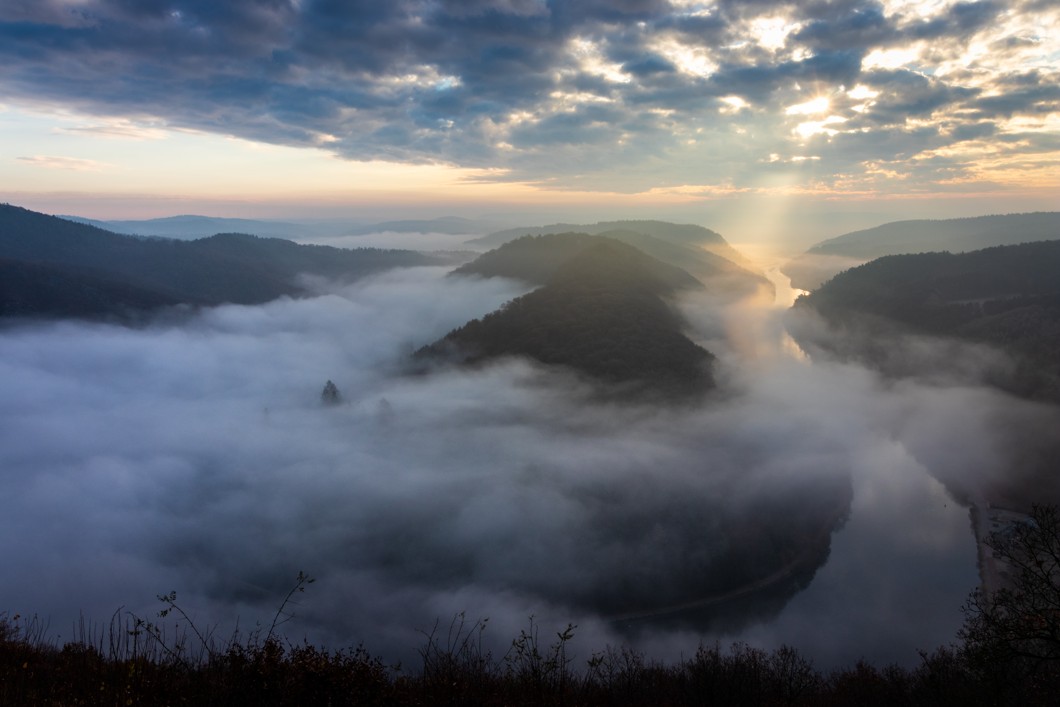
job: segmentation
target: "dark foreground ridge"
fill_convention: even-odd
[[[604,383],[637,385],[662,393],[702,392],[713,386],[711,367],[714,356],[683,335],[684,322],[667,299],[681,291],[702,287],[696,280],[682,270],[654,259],[623,243],[596,237],[589,241],[546,236],[544,241],[529,241],[530,245],[555,246],[536,249],[537,258],[508,258],[503,249],[488,253],[461,271],[467,273],[518,276],[531,281],[547,281],[543,287],[507,303],[499,310],[463,325],[415,354],[420,360],[439,359],[473,365],[504,356],[523,356],[547,365],[566,366]]]
[[[308,294],[298,277],[308,275],[348,282],[392,267],[438,264],[439,260],[411,251],[367,249],[352,250],[299,244],[286,240],[231,233],[190,241],[122,235],[91,226],[0,203],[0,318],[48,318],[71,317],[128,321],[163,307],[176,305],[205,306],[225,303],[259,304],[281,297]]]
[[[0,704],[123,705],[515,705],[680,705],[841,706],[1052,706],[1060,683],[1060,553],[1060,519],[1055,508],[1035,506],[1029,521],[992,536],[993,553],[1011,568],[1010,585],[989,594],[975,590],[964,607],[966,619],[954,645],[920,653],[923,661],[914,669],[858,663],[823,673],[794,648],[785,647],[769,652],[738,644],[725,652],[716,646],[700,646],[691,657],[665,665],[626,648],[608,648],[586,655],[575,655],[570,646],[576,626],[543,635],[532,619],[503,655],[493,655],[483,644],[487,621],[465,622],[463,616],[423,634],[418,666],[388,666],[363,647],[334,651],[280,639],[272,628],[218,643],[188,620],[173,593],[159,597],[166,607],[160,616],[181,617],[168,637],[157,625],[129,614],[117,614],[107,629],[91,632],[82,625],[80,637],[61,646],[48,641],[41,622],[0,614]],[[300,573],[292,594],[312,580]],[[276,617],[285,616],[286,600]]]

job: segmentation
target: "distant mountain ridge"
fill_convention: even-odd
[[[498,227],[498,222],[456,217],[396,220],[352,225],[342,220],[315,220],[297,221],[217,217],[186,214],[159,218],[136,220],[100,220],[68,215],[58,217],[122,234],[193,240],[221,233],[239,233],[288,239],[331,238],[347,235],[364,235],[385,232],[412,233],[436,233],[450,235],[469,235],[489,233]]]
[[[442,359],[471,365],[506,356],[526,357],[547,365],[566,366],[604,383],[631,386],[642,392],[679,397],[702,392],[713,386],[712,355],[683,335],[684,322],[666,299],[680,290],[702,286],[686,272],[656,260],[625,243],[582,234],[582,239],[565,239],[561,236],[536,236],[569,247],[563,252],[567,257],[531,268],[539,280],[548,273],[545,286],[505,304],[501,309],[468,323],[415,353],[419,360]],[[491,264],[489,253],[479,259]]]
[[[856,231],[818,243],[783,266],[782,271],[792,279],[792,285],[798,289],[812,290],[842,270],[882,256],[940,251],[964,252],[1000,245],[1009,245],[1060,238],[1060,212],[1037,212],[939,220],[910,220],[887,223],[873,228]]]
[[[550,227],[541,227],[542,233],[532,233],[509,237],[522,229],[501,232],[504,238],[488,238],[503,241],[492,253],[490,263],[497,263],[506,258],[512,260],[505,275],[533,282],[544,282],[541,276],[520,275],[519,271],[550,256],[539,251],[544,247],[559,248],[558,241],[531,240],[560,237],[575,239],[568,247],[577,249],[584,247],[595,237],[604,237],[630,245],[660,261],[679,267],[696,277],[710,292],[729,297],[748,296],[763,290],[771,294],[775,291],[772,283],[762,275],[746,268],[727,258],[696,244],[695,238],[716,236],[720,241],[719,250],[732,250],[719,235],[697,226],[680,226],[653,221],[610,222],[599,226],[623,223],[632,226],[648,224],[665,233],[665,227],[673,226],[673,232],[687,240],[691,239],[692,245],[666,239],[640,231],[620,229],[585,231],[552,231]],[[474,268],[482,268],[487,261],[481,259],[478,265],[469,265],[459,272],[472,272]],[[479,271],[483,275],[495,275],[503,273]],[[476,239],[481,244],[488,239]]]
[[[436,233],[450,235],[469,235],[492,232],[499,225],[495,222],[476,219],[469,219],[461,217],[441,217],[432,219],[410,219],[386,221],[356,226],[346,232],[351,235],[364,235],[383,232],[416,233]]]
[[[58,218],[85,224],[120,234],[192,240],[211,236],[220,233],[243,233],[266,237],[290,238],[305,234],[310,228],[303,224],[282,221],[213,217],[197,215],[184,215],[138,220],[99,220],[61,214]],[[333,224],[324,230],[336,235],[342,230]]]
[[[564,233],[535,236],[522,236],[480,256],[473,261],[456,268],[451,275],[478,275],[484,277],[509,277],[540,285],[547,284],[572,260],[583,252],[601,244],[610,243],[621,249],[638,250],[633,246],[613,238],[582,233]],[[660,290],[672,291],[681,288],[703,288],[702,283],[685,271],[673,265],[654,258],[644,258],[641,270],[656,277]]]
[[[1060,212],[1036,212],[1030,213],[985,216],[939,220],[910,220],[893,222],[826,240],[810,248],[808,252],[871,258],[908,253],[910,248],[921,248],[920,252],[938,251],[965,252],[1000,245],[1015,245],[1028,242],[1060,238]]]
[[[496,248],[504,243],[524,235],[543,235],[551,233],[577,232],[598,235],[608,231],[623,231],[641,234],[671,243],[691,247],[703,248],[738,265],[753,272],[757,271],[757,266],[736,250],[719,234],[702,226],[691,224],[678,224],[655,220],[619,220],[584,224],[560,223],[537,227],[521,227],[502,230],[467,242]]]
[[[285,295],[296,296],[308,293],[298,279],[301,274],[349,281],[387,268],[441,263],[436,259],[414,252],[371,249],[346,250],[324,246],[301,245],[285,240],[240,234],[221,234],[193,241],[145,238],[115,233],[91,226],[4,204],[0,206],[0,257],[12,279],[5,286],[1,308],[7,316],[72,316],[125,317],[131,309],[149,309],[169,303],[208,305],[224,303],[259,304]],[[9,283],[16,281],[24,284],[20,290]],[[86,302],[97,303],[88,312]]]

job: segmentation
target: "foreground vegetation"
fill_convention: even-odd
[[[989,670],[984,670],[962,649],[945,648],[924,656],[921,666],[911,670],[860,663],[823,674],[794,649],[786,647],[768,652],[738,644],[725,651],[718,646],[701,647],[694,656],[676,665],[661,665],[629,650],[606,649],[578,667],[563,652],[564,634],[542,651],[535,633],[526,632],[513,642],[513,649],[500,660],[479,652],[477,643],[464,641],[473,634],[457,632],[450,643],[431,637],[421,651],[423,663],[414,674],[388,667],[364,649],[329,651],[308,645],[287,645],[275,638],[259,643],[235,642],[199,661],[127,637],[121,631],[56,647],[35,634],[34,624],[27,627],[14,618],[0,621],[0,705],[202,705],[458,705],[938,705],[1051,704],[1058,678],[1054,670],[1024,684],[1001,680]]]
[[[1030,522],[1009,529],[992,541],[993,552],[1010,567],[1012,583],[990,595],[975,591],[966,606],[966,622],[957,645],[922,654],[922,663],[914,669],[872,666],[863,662],[824,673],[791,647],[768,652],[738,644],[727,650],[707,645],[679,664],[662,665],[627,649],[607,649],[580,661],[566,652],[573,625],[545,640],[532,619],[503,656],[494,656],[482,647],[486,622],[467,622],[459,615],[449,626],[426,633],[419,654],[422,661],[410,671],[387,666],[364,648],[333,651],[279,639],[276,630],[287,616],[282,605],[270,629],[236,636],[219,646],[187,620],[172,593],[158,597],[166,604],[160,616],[181,618],[183,630],[168,636],[159,625],[136,617],[116,615],[109,626],[96,630],[82,625],[79,639],[60,646],[49,641],[42,623],[0,614],[0,704],[109,705],[248,704],[389,705],[1053,705],[1060,683],[1060,515],[1054,508],[1036,508]],[[300,574],[292,594],[312,581]]]

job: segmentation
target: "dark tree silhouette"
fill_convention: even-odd
[[[964,608],[966,619],[960,634],[969,659],[1000,692],[1010,692],[1013,686],[1038,691],[1060,687],[1060,512],[1055,506],[1034,506],[1029,519],[992,535],[988,543],[996,559],[1006,569],[1007,585],[991,592],[980,589],[972,593]]]
[[[321,393],[321,400],[324,405],[338,405],[341,401],[341,395],[336,385],[329,379],[326,383]]]

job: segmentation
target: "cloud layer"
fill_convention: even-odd
[[[485,178],[529,181],[553,187],[637,191],[678,188],[710,194],[765,190],[859,193],[980,190],[1006,184],[1055,183],[1060,76],[1057,62],[1060,10],[1045,2],[850,0],[805,3],[674,0],[599,2],[552,0],[341,2],[330,0],[263,0],[154,2],[15,0],[0,8],[0,85],[7,100],[58,105],[156,129],[160,123],[278,144],[322,147],[349,159],[445,163],[491,170]]]
[[[344,646],[362,641],[389,659],[411,660],[423,630],[460,612],[491,619],[490,637],[500,651],[533,614],[547,631],[577,622],[579,654],[630,640],[662,660],[691,654],[700,641],[746,639],[760,645],[795,644],[825,665],[866,658],[913,663],[917,650],[950,641],[960,621],[958,606],[977,580],[967,515],[929,475],[940,465],[959,464],[964,475],[989,474],[1011,457],[1003,434],[1005,414],[1025,408],[997,394],[960,387],[887,387],[860,367],[807,363],[778,353],[779,324],[774,312],[708,311],[706,301],[685,304],[700,336],[721,355],[725,391],[702,407],[667,410],[602,404],[583,395],[578,381],[517,364],[407,378],[394,366],[412,349],[521,292],[509,282],[448,280],[438,268],[388,274],[318,298],[209,310],[187,324],[131,329],[68,323],[11,328],[0,339],[0,476],[9,504],[0,521],[0,551],[6,559],[2,610],[42,613],[62,636],[80,612],[100,622],[120,607],[152,618],[155,594],[173,589],[200,623],[268,622],[299,569],[319,579],[302,599],[289,634]],[[706,520],[719,505],[751,512],[776,491],[822,479],[851,478],[855,491],[852,517],[834,537],[830,561],[779,615],[722,636],[685,624],[613,624],[590,606],[642,570],[662,593],[688,563],[716,543]],[[323,408],[318,395],[327,378],[337,383],[346,403]],[[737,352],[739,326],[761,345]]]

